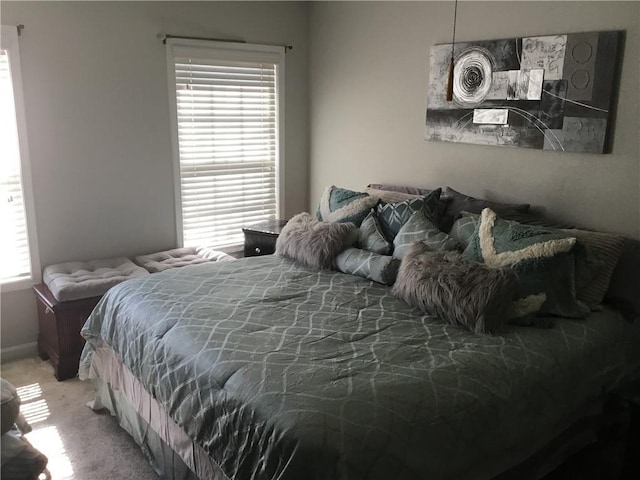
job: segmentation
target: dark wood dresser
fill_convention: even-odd
[[[244,257],[253,256],[268,255],[274,253],[277,239],[282,229],[286,224],[288,220],[274,220],[272,221],[262,222],[242,229],[244,234]]]
[[[80,331],[101,296],[94,297],[71,301],[58,302],[45,284],[39,284],[32,287],[36,297],[39,323],[38,352],[40,357],[44,360],[50,360],[53,367],[55,377],[60,381],[77,376],[80,356],[85,342],[81,336]]]

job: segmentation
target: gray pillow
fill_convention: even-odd
[[[382,232],[377,216],[374,209],[372,210],[362,222],[358,231],[358,243],[361,248],[368,251],[384,255],[386,255],[390,253],[392,246],[387,240]]]
[[[446,233],[442,232],[429,220],[420,212],[416,212],[410,218],[400,229],[393,242],[394,246],[393,257],[395,258],[402,259],[412,244],[419,241],[425,244],[430,250],[439,251],[457,250],[458,246],[458,242]]]
[[[602,303],[608,288],[615,267],[622,252],[625,241],[624,237],[614,235],[606,233],[576,229],[566,229],[561,231],[577,240],[577,246],[583,250],[576,253],[576,298],[591,308],[593,308]]]
[[[640,320],[640,295],[638,295],[638,285],[640,285],[640,241],[634,239],[626,238],[621,255],[611,277],[609,287],[606,293],[605,301],[618,308],[629,321]]]
[[[429,314],[434,315],[453,325],[461,326],[475,333],[495,333],[507,324],[507,316],[517,284],[516,273],[507,269],[495,269],[467,259],[457,252],[434,252],[429,250],[427,246],[420,242],[412,245],[402,261],[392,293],[407,303]]]
[[[511,204],[494,202],[482,199],[475,198],[459,192],[447,186],[442,195],[443,200],[446,200],[446,207],[440,222],[438,226],[444,231],[449,232],[454,222],[462,211],[480,214],[484,208],[490,208],[505,219],[509,214],[522,213],[527,213],[530,208],[530,204]]]
[[[277,240],[275,253],[285,256],[309,266],[320,269],[328,269],[334,266],[335,257],[352,243],[355,226],[350,223],[324,222],[316,220],[308,213],[304,212],[293,217],[282,230]]]
[[[379,254],[355,248],[349,248],[336,256],[336,265],[338,270],[344,273],[361,276],[370,280],[387,285],[393,284],[396,278],[400,261],[389,256]]]

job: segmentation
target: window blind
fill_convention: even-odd
[[[238,60],[217,57],[215,48],[200,48],[195,55],[180,55],[178,50],[174,55],[178,144],[183,246],[210,245],[216,247],[228,247],[240,245],[243,241],[242,227],[276,218],[278,207],[278,114],[278,79],[279,71],[278,64],[273,62]]]
[[[21,178],[21,163],[14,94],[11,71],[11,64],[8,50],[2,49],[0,53],[0,190],[2,233],[0,237],[0,248],[3,253],[3,258],[0,264],[0,283],[7,283],[31,278],[31,263],[23,189]]]

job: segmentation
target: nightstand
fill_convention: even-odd
[[[244,235],[244,257],[267,255],[274,253],[277,239],[282,229],[287,222],[286,220],[272,220],[242,228]]]

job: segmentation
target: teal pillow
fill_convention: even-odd
[[[392,248],[391,243],[387,241],[382,231],[376,214],[373,208],[362,222],[358,231],[358,241],[359,247],[365,250],[379,254],[386,255],[390,253]]]
[[[464,253],[470,258],[496,268],[509,267],[518,274],[518,286],[511,318],[517,318],[528,314],[547,315],[574,318],[584,318],[589,310],[576,298],[575,281],[575,261],[572,253],[577,239],[552,230],[499,219],[491,209],[486,208],[482,211],[478,225]]]
[[[437,224],[439,219],[439,201],[441,189],[439,188],[427,195],[395,203],[380,204],[377,208],[377,212],[383,232],[388,240],[392,241],[403,226],[415,212],[420,212],[435,224]]]
[[[363,192],[357,192],[350,190],[331,186],[326,188],[321,198],[316,215],[319,220],[332,222],[353,223],[358,228],[370,210],[377,205],[379,199]]]
[[[441,231],[429,220],[420,212],[416,212],[410,218],[400,229],[393,242],[394,246],[393,257],[401,260],[414,242],[421,242],[432,251],[445,251],[456,250],[458,247],[458,242],[449,235]]]
[[[348,248],[336,257],[336,266],[339,271],[349,274],[357,275],[385,285],[392,285],[395,281],[398,271],[400,265],[400,261],[390,256],[382,255],[355,248]]]
[[[466,212],[462,212],[461,215],[454,223],[449,234],[452,237],[457,240],[462,250],[466,249],[478,225],[480,216],[477,214]]]

